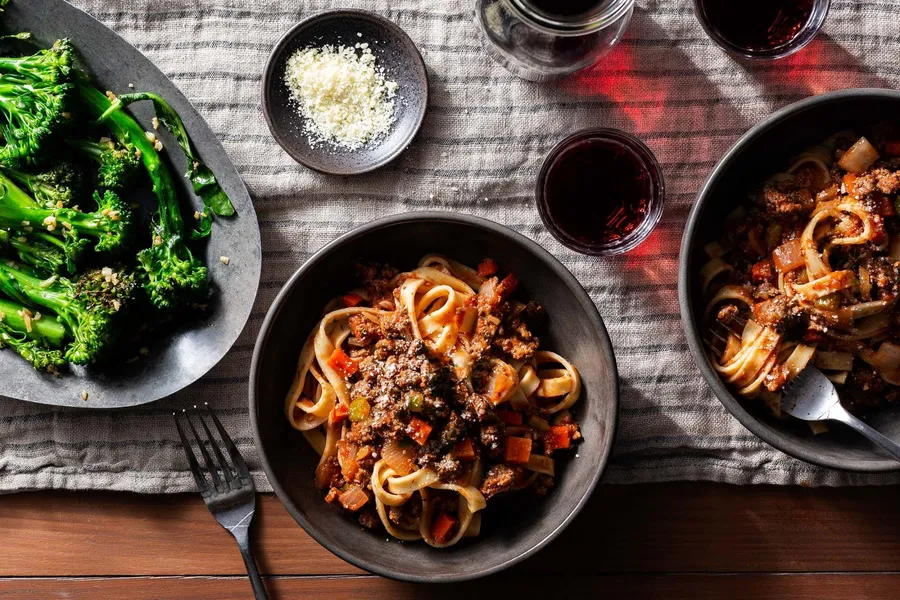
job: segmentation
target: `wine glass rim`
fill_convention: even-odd
[[[570,19],[556,18],[535,8],[528,0],[504,0],[507,5],[519,18],[548,33],[559,35],[571,34],[580,35],[592,32],[605,27],[615,22],[634,6],[636,0],[606,0],[598,6],[599,10],[589,11]]]

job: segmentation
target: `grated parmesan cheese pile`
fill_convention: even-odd
[[[388,132],[395,120],[395,101],[397,83],[386,80],[382,69],[376,67],[374,56],[366,43],[359,43],[354,46],[327,46],[298,50],[288,59],[285,81],[306,121],[305,129],[313,145],[325,141],[350,149],[358,149],[370,141]]]

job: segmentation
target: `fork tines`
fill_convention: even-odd
[[[189,465],[198,487],[202,495],[222,493],[252,485],[252,480],[247,466],[235,445],[207,403],[205,407],[206,415],[212,422],[219,435],[221,443],[214,436],[202,411],[195,406],[191,411],[183,410],[180,418],[177,412],[173,414]],[[203,462],[202,469],[192,448],[192,443],[198,447]],[[206,438],[200,436],[194,424],[194,419],[199,420]],[[222,444],[232,460],[230,465],[221,448]],[[182,422],[186,422],[190,436],[186,435]],[[209,486],[205,473],[208,473],[213,487]],[[207,449],[207,445],[212,449],[212,455]]]

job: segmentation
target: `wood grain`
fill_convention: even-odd
[[[364,598],[368,600],[411,600],[421,598],[432,600],[458,600],[462,598],[582,598],[694,600],[759,600],[763,598],[788,598],[795,600],[853,599],[858,600],[895,598],[900,581],[900,574],[843,574],[811,575],[742,574],[728,575],[639,575],[635,574],[569,578],[562,589],[558,577],[486,579],[476,584],[433,586],[404,584],[374,577],[306,578],[271,578],[265,583],[272,599],[301,598],[305,600],[327,600]],[[95,600],[99,598],[126,598],[132,600],[245,600],[252,598],[249,585],[244,578],[193,578],[23,579],[0,579],[0,598],[15,598],[19,600],[43,600],[54,597],[63,597],[69,600]]]
[[[670,573],[783,572],[900,572],[900,487],[820,489],[680,483],[630,486],[601,486],[582,514],[557,541],[512,572],[520,574]],[[0,577],[50,576],[243,575],[244,568],[232,539],[209,515],[199,496],[153,496],[113,493],[76,493],[40,492],[0,497],[3,542],[0,546]],[[362,573],[315,543],[295,523],[273,495],[263,495],[254,532],[261,572],[279,575],[330,575]]]

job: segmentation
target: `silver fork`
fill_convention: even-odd
[[[189,465],[201,495],[215,519],[235,537],[246,566],[255,598],[267,600],[268,596],[251,552],[249,541],[249,530],[255,510],[256,497],[254,484],[246,464],[229,436],[209,406],[205,405],[206,411],[231,459],[232,465],[227,462],[218,442],[213,435],[203,415],[195,406],[193,412],[183,411],[181,420],[177,413],[173,414]],[[181,422],[182,418],[187,424],[193,441],[198,447],[205,466],[201,469]],[[198,433],[191,418],[191,413],[199,420],[206,435],[205,441]],[[209,481],[204,474],[204,469],[211,476]],[[207,443],[212,450],[212,457],[206,447]]]
[[[882,448],[895,459],[900,460],[900,445],[888,438],[848,412],[840,403],[837,391],[831,381],[817,368],[810,365],[784,387],[781,402],[782,411],[796,418],[807,421],[833,420],[846,424]]]

